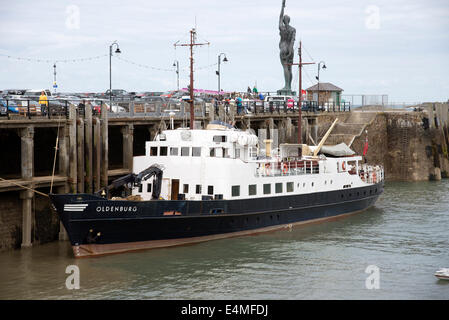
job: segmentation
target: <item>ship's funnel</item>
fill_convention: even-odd
[[[271,156],[271,147],[273,140],[271,139],[265,139],[264,142],[265,144],[265,148],[266,156],[269,157]]]

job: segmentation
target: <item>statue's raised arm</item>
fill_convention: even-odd
[[[280,29],[284,27],[283,18],[284,14],[285,2],[287,0],[283,0],[282,3],[281,11],[279,21],[279,27]]]

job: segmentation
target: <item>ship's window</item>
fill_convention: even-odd
[[[171,147],[170,150],[170,155],[173,156],[177,156],[178,154],[178,148],[176,147]]]
[[[141,193],[142,193],[142,184],[139,184],[138,187],[138,192]]]
[[[311,184],[312,188],[314,186],[314,182],[312,182]]]
[[[282,193],[283,191],[283,184],[281,183],[276,183],[275,186],[275,193]]]
[[[327,180],[325,180],[325,185],[327,185]]]
[[[213,195],[214,193],[214,187],[212,186],[208,186],[208,195]]]
[[[250,196],[258,194],[257,193],[257,185],[253,184],[255,185],[249,185],[248,188],[248,193]]]
[[[263,187],[263,193],[266,194],[271,194],[271,184],[264,184]]]
[[[235,158],[240,158],[240,149],[236,148],[235,151]]]
[[[227,148],[221,148],[223,149],[223,153],[221,154],[223,154],[223,158],[225,158],[229,157],[228,150]]]
[[[201,155],[201,147],[192,147],[192,156],[196,157],[200,157]]]
[[[225,136],[214,136],[213,139],[213,141],[218,143],[221,142],[226,142],[226,138],[228,137]]]
[[[201,188],[202,190],[202,186],[200,185],[196,185],[196,194],[201,194],[202,193]]]
[[[232,190],[232,195],[233,197],[240,196],[240,186],[232,186],[231,192]]]
[[[183,184],[183,192],[184,194],[188,194],[189,192],[189,185],[187,184]]]
[[[307,186],[306,185],[306,183],[303,183],[303,187]]]
[[[152,184],[151,183],[147,183],[147,191],[149,194],[152,190]]]
[[[167,156],[168,148],[165,146],[161,146],[160,149],[160,156]]]
[[[157,154],[158,147],[151,147],[150,150],[150,156],[157,156],[158,152]]]
[[[293,192],[294,190],[294,186],[293,182],[287,182],[286,184],[286,188],[287,192]]]
[[[187,147],[181,147],[181,156],[189,156],[189,152],[190,154],[189,149],[191,148]]]
[[[210,151],[209,156],[211,157],[215,157],[215,148],[210,148]]]
[[[330,180],[330,184],[334,183],[332,182],[334,181]]]

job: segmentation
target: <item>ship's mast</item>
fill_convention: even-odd
[[[298,102],[298,110],[299,114],[298,119],[298,144],[302,144],[302,139],[301,135],[302,131],[301,124],[302,126],[302,116],[301,112],[302,102],[302,66],[305,65],[311,64],[315,64],[315,62],[309,62],[303,63],[302,60],[302,41],[300,41],[299,44],[298,52],[299,58],[299,63],[293,63],[290,65],[298,65],[299,69],[299,81]]]
[[[190,43],[184,44],[179,44],[175,43],[174,46],[189,46],[190,48],[190,102],[190,129],[194,129],[194,89],[193,85],[194,81],[193,64],[194,64],[193,53],[193,47],[196,46],[207,45],[211,44],[209,42],[205,43],[195,43],[196,37],[196,31],[194,27],[190,32]]]

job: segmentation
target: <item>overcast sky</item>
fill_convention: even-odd
[[[189,30],[196,26],[199,42],[211,42],[195,49],[195,63],[197,67],[195,83],[196,88],[217,90],[216,65],[219,53],[225,53],[229,61],[221,64],[221,88],[227,91],[243,91],[256,83],[259,91],[275,91],[283,87],[283,73],[279,58],[279,36],[278,21],[282,0],[214,0],[80,1],[0,0],[0,88],[51,88],[53,81],[53,63],[19,60],[14,58],[61,60],[100,57],[93,60],[57,63],[58,91],[94,92],[109,89],[109,45],[116,39],[122,52],[120,59],[112,58],[112,87],[133,91],[164,91],[176,88],[176,75],[172,64],[177,59],[180,65],[180,87],[187,87],[189,74],[189,52],[187,47],[174,47],[174,42],[185,43],[189,41]],[[332,83],[344,89],[344,94],[389,94],[389,102],[447,101],[449,97],[449,0],[349,0],[343,1],[329,0],[315,1],[287,0],[285,13],[291,17],[291,25],[296,28],[296,49],[300,38],[304,46],[303,61],[326,62],[327,69],[320,71],[320,81]],[[304,66],[303,88],[315,84],[317,65]],[[298,71],[295,67],[292,87],[298,87]]]

